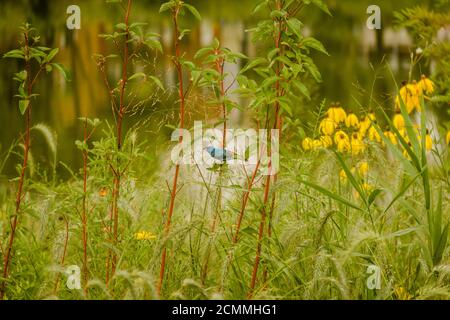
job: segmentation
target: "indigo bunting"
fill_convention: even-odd
[[[232,159],[233,159],[233,154],[229,151],[225,149],[220,148],[216,148],[212,146],[208,146],[206,149],[206,151],[215,159],[224,162],[226,162]]]

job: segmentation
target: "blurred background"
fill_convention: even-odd
[[[73,141],[82,138],[82,125],[77,119],[85,116],[112,120],[108,95],[93,57],[95,53],[109,54],[109,45],[97,35],[110,32],[115,25],[123,20],[122,12],[118,6],[101,0],[1,0],[0,5],[0,51],[2,55],[17,46],[20,25],[27,21],[39,30],[45,46],[61,48],[56,60],[64,64],[72,75],[72,81],[67,83],[56,73],[43,78],[36,90],[41,96],[34,105],[34,123],[44,122],[57,132],[59,144],[58,159],[74,168],[80,165],[81,157]],[[376,71],[381,67],[383,61],[389,61],[398,83],[407,78],[410,65],[410,51],[415,49],[411,37],[405,29],[395,28],[393,15],[396,10],[417,5],[432,5],[434,1],[418,0],[326,0],[333,17],[329,16],[314,7],[307,8],[299,18],[305,23],[304,33],[320,40],[331,56],[313,52],[313,57],[322,75],[323,83],[312,86],[313,100],[303,105],[297,115],[306,117],[310,110],[315,110],[322,100],[341,102],[346,109],[368,110],[369,98]],[[183,17],[183,24],[193,31],[183,42],[183,48],[191,59],[199,48],[210,44],[214,37],[218,37],[224,46],[252,57],[258,53],[258,45],[251,42],[251,36],[246,30],[254,26],[260,17],[251,15],[257,0],[192,0],[204,19],[200,23],[190,16]],[[13,74],[20,69],[19,61],[8,59],[0,59],[0,152],[4,152],[23,129],[23,120],[19,113],[16,100],[17,84],[12,80]],[[150,0],[135,0],[131,20],[148,23],[148,29],[161,34],[164,52],[171,52],[171,32],[170,21],[167,16],[159,14],[160,1]],[[142,116],[152,117],[146,133],[153,143],[156,154],[159,144],[169,140],[171,131],[157,124],[168,121],[175,125],[178,117],[169,115],[175,100],[171,94],[149,107]],[[373,93],[388,106],[392,105],[392,96],[395,92],[395,85],[390,75],[380,74],[384,79],[377,81]],[[159,56],[155,64],[156,74],[169,88],[175,84],[176,78],[167,56]],[[367,7],[373,4],[380,5],[382,16],[382,30],[372,31],[366,27]],[[81,7],[81,30],[70,30],[66,29],[67,7],[73,3]],[[46,163],[45,144],[35,137],[33,148],[36,157],[41,157],[40,161]],[[121,73],[118,66],[109,71],[112,78]],[[419,72],[430,74],[432,67],[425,66]],[[238,71],[239,66],[232,66],[229,72]],[[14,166],[5,171],[13,174]]]

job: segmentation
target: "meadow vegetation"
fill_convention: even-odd
[[[191,34],[185,18],[188,14],[201,21],[201,12],[182,0],[171,0],[161,5],[160,14],[171,16],[173,35],[173,52],[163,52],[158,34],[147,32],[146,23],[133,21],[133,0],[114,0],[112,4],[123,7],[123,21],[111,21],[111,33],[99,35],[114,50],[106,55],[92,53],[104,82],[109,94],[114,123],[79,115],[84,134],[75,143],[83,160],[81,169],[64,166],[72,177],[63,181],[56,172],[58,142],[52,129],[32,119],[33,100],[51,92],[33,92],[34,84],[47,73],[59,70],[70,82],[70,73],[57,60],[58,49],[47,48],[35,29],[26,23],[20,30],[19,48],[5,54],[4,59],[19,59],[24,70],[12,76],[18,84],[18,116],[24,116],[25,130],[0,157],[0,173],[13,156],[20,156],[23,161],[17,164],[17,174],[0,193],[0,245],[2,261],[0,280],[1,299],[362,299],[450,299],[450,253],[448,244],[450,179],[449,162],[450,124],[432,122],[427,116],[435,109],[449,108],[448,45],[421,41],[422,52],[411,52],[410,78],[399,84],[389,100],[381,101],[368,90],[371,105],[352,108],[324,99],[320,106],[310,105],[311,93],[323,78],[311,57],[311,50],[327,56],[326,44],[303,34],[302,16],[310,10],[321,10],[331,15],[323,0],[263,0],[254,11],[266,17],[249,31],[260,49],[255,57],[248,57],[223,47],[217,38],[209,47],[201,48],[190,62],[182,50],[181,42]],[[216,109],[217,121],[209,126],[223,131],[218,147],[227,148],[226,129],[234,125],[228,118],[233,109],[243,113],[252,128],[280,130],[280,171],[274,175],[263,175],[261,162],[236,170],[221,162],[209,169],[197,165],[185,166],[170,162],[170,151],[177,144],[183,144],[183,137],[161,149],[157,171],[148,155],[153,142],[144,139],[147,122],[141,111],[168,93],[175,97],[178,117],[167,128],[190,128],[194,120],[191,116],[200,103]],[[411,11],[406,10],[397,14],[398,23],[421,35],[421,17],[439,26],[447,21],[445,16],[420,11],[413,23]],[[163,55],[169,56],[176,71],[176,86],[170,89],[159,78],[154,66]],[[32,136],[42,135],[48,144],[51,167],[41,166],[33,160]],[[80,290],[67,288],[67,267],[76,265],[80,268]],[[379,289],[367,287],[369,266],[378,266],[381,278]],[[438,58],[438,73],[422,75],[420,66]],[[392,73],[392,78],[381,80],[395,82],[395,77],[384,60],[373,70],[375,83],[381,70]],[[244,64],[238,75],[226,74],[225,64]],[[306,121],[298,116],[300,108],[307,109],[314,121]],[[115,79],[108,71],[111,65],[119,65],[121,72]],[[419,39],[434,37],[436,28]],[[271,155],[272,147],[269,135],[266,152]],[[238,89],[226,85],[231,77]]]

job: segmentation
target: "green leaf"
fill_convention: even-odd
[[[127,25],[124,23],[119,23],[120,24],[116,24],[115,28],[116,26],[117,29],[125,31],[127,29]]]
[[[170,1],[168,2],[167,2],[161,5],[160,10],[159,12],[162,13],[168,10],[170,10],[174,7],[175,7],[176,3],[175,5],[174,1]]]
[[[164,87],[161,81],[157,77],[153,76],[149,76],[149,77],[160,89],[164,91]]]
[[[46,56],[45,60],[46,62],[50,62],[58,53],[59,52],[59,48],[54,48],[56,49],[51,50],[47,56]]]
[[[70,75],[69,73],[63,65],[59,63],[52,63],[51,65],[61,73],[64,77],[66,81],[71,81]]]
[[[301,180],[300,183],[302,183],[318,191],[326,196],[335,200],[347,206],[355,209],[360,211],[364,211],[364,210],[355,204],[352,203],[346,199],[322,187],[307,181]]]
[[[368,206],[371,206],[376,199],[381,193],[383,190],[378,188],[371,192],[371,193],[368,198]]]
[[[329,54],[326,50],[322,43],[316,39],[312,37],[306,37],[301,41],[301,45],[314,49],[325,54],[329,56]]]
[[[184,3],[183,6],[189,10],[192,14],[193,15],[194,15],[196,19],[200,21],[202,19],[200,14],[197,9],[193,6],[186,3]]]
[[[301,28],[303,24],[296,18],[289,18],[291,19],[287,20],[287,24],[290,30],[300,39],[302,39]]]
[[[332,16],[331,12],[329,10],[327,5],[321,0],[304,0],[304,3],[307,4],[312,4],[316,6],[324,12],[328,14],[330,16]]]
[[[3,55],[3,58],[11,58],[24,59],[25,57],[24,53],[20,50],[14,49],[16,50],[12,50],[7,53]]]
[[[137,73],[136,73],[129,77],[128,80],[129,81],[131,81],[138,78],[146,78],[146,77],[145,73],[141,72]]]
[[[296,88],[309,100],[311,100],[309,91],[308,89],[302,82],[298,80],[294,80],[293,83]]]
[[[354,188],[358,193],[365,203],[366,205],[368,204],[366,200],[366,195],[361,186],[357,181],[355,177],[347,165],[342,157],[337,151],[333,151],[335,154],[339,162],[347,177],[347,178]]]
[[[240,73],[242,73],[241,74],[246,72],[251,69],[262,64],[267,63],[267,60],[263,58],[259,57],[260,58],[257,58],[250,60],[244,68],[243,67]]]
[[[19,108],[21,115],[24,115],[29,106],[30,101],[28,100],[20,100],[19,103]]]

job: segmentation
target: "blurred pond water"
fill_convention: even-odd
[[[17,45],[18,27],[25,21],[31,22],[41,33],[44,45],[61,48],[57,60],[65,64],[72,73],[73,80],[67,84],[56,74],[44,78],[36,89],[41,95],[33,107],[34,123],[44,122],[56,131],[59,140],[58,159],[74,168],[80,166],[81,158],[73,142],[82,136],[82,128],[77,118],[85,116],[112,120],[108,95],[93,57],[94,53],[109,54],[110,47],[97,35],[111,31],[113,26],[123,19],[119,8],[102,0],[2,0],[0,4],[0,54],[6,53]],[[377,69],[383,59],[390,62],[398,82],[407,77],[411,40],[405,31],[393,29],[393,11],[427,1],[400,0],[396,1],[376,1],[382,10],[383,27],[380,33],[366,29],[366,9],[374,1],[330,0],[328,4],[334,17],[328,16],[316,8],[308,8],[300,18],[305,24],[304,33],[313,36],[323,42],[330,56],[312,53],[323,78],[323,83],[313,86],[313,101],[298,107],[297,115],[306,119],[325,97],[328,101],[340,101],[346,108],[357,110],[367,109],[370,92],[375,74],[371,67]],[[244,31],[257,24],[258,16],[251,15],[256,0],[199,0],[190,2],[197,6],[204,19],[200,24],[188,16],[182,24],[193,31],[182,44],[190,59],[200,47],[209,44],[215,36],[219,38],[224,46],[251,56],[257,54],[259,44],[252,43],[250,34]],[[13,98],[18,86],[11,78],[20,66],[17,61],[0,59],[0,128],[0,153],[4,152],[23,129],[23,120],[18,113],[17,100]],[[148,107],[139,117],[148,117],[146,136],[153,141],[153,152],[170,137],[170,131],[162,125],[168,122],[176,126],[175,99],[169,95]],[[170,20],[157,12],[162,1],[146,0],[135,0],[132,21],[148,22],[149,29],[161,34],[165,51],[171,53],[171,35]],[[376,83],[374,93],[380,101],[387,101],[386,105],[391,105],[390,99],[394,89],[394,82],[384,70],[384,78]],[[169,87],[175,83],[175,77],[168,56],[159,56],[155,65],[157,74]],[[65,27],[67,6],[77,4],[81,7],[82,21],[82,30],[70,31]],[[49,161],[43,139],[36,137],[33,143],[34,157],[45,166]],[[113,78],[121,72],[118,68],[111,68],[109,75]],[[3,173],[14,174],[13,160]],[[229,72],[235,74],[240,66],[227,66]],[[203,118],[200,114],[196,120]]]

